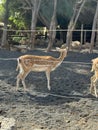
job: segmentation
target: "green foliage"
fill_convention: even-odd
[[[18,42],[19,43],[21,39],[21,37],[13,37],[13,39],[12,37],[13,41]]]
[[[25,29],[25,24],[24,19],[21,15],[20,12],[15,12],[13,16],[12,14],[9,18],[9,20],[11,24],[12,28]]]
[[[31,11],[30,9],[28,10],[23,7],[27,7],[30,8],[26,2],[25,0],[19,1],[21,0],[9,0],[9,24],[13,27],[11,28],[18,29],[30,29],[31,23]],[[66,28],[71,17],[72,17],[73,13],[74,6],[76,1],[79,1],[77,0],[57,0],[57,21],[62,27]],[[83,24],[91,24],[93,19],[96,7],[96,1],[98,0],[87,0],[87,1],[81,13],[78,21],[80,25]],[[51,22],[51,18],[53,14],[53,0],[42,0],[40,8],[40,12],[43,17],[50,23]],[[5,12],[5,4],[6,0],[2,0],[2,4],[0,4],[0,21],[4,21],[3,20]],[[32,0],[28,0],[29,2]],[[24,5],[26,6],[23,6]]]
[[[5,0],[1,0],[3,1],[0,3],[0,21],[3,21],[5,13],[5,9],[4,4],[5,4]]]
[[[10,9],[9,13],[10,12],[9,20],[9,24],[11,24],[12,28],[16,29],[14,28],[19,29],[25,29],[26,27],[25,20],[22,14],[23,14],[21,8],[20,10],[21,4],[19,1],[20,0],[14,0],[16,1],[10,0],[10,4],[9,5]]]

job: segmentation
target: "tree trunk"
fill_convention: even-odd
[[[81,11],[86,1],[87,0],[81,0],[80,2],[76,2],[76,3],[73,15],[69,23],[68,28],[68,29],[66,37],[66,43],[69,49],[70,49],[70,46],[72,33],[74,29],[78,19]]]
[[[9,9],[8,8],[9,0],[6,0],[5,5],[5,10],[4,23],[4,27],[3,32],[1,45],[2,47],[6,47],[7,41],[7,27],[8,21]]]
[[[38,17],[41,22],[49,29],[49,22],[43,15],[43,13],[42,15],[40,11],[39,13],[39,16]]]
[[[90,53],[94,52],[93,51],[94,44],[95,36],[95,31],[97,27],[98,15],[98,1],[97,3],[96,12],[94,17],[92,29],[91,42]]]
[[[35,38],[36,30],[36,26],[38,14],[39,8],[40,8],[41,0],[33,0],[32,3],[33,7],[32,8],[32,14],[31,27],[31,40],[30,38],[31,44],[31,48],[34,49]]]
[[[86,42],[86,30],[84,33],[84,45]]]
[[[98,47],[98,16],[97,18],[97,24],[96,28],[97,26],[96,30],[97,28],[96,37],[96,47]]]
[[[80,51],[83,43],[83,23],[81,26],[81,35],[80,42],[81,40],[80,45]]]
[[[81,42],[81,46],[83,43],[83,23],[81,26],[81,41],[80,39]]]
[[[51,21],[49,32],[49,41],[47,49],[47,51],[48,53],[51,49],[53,45],[55,39],[56,33],[56,10],[57,4],[57,0],[54,0],[54,8],[53,15]]]

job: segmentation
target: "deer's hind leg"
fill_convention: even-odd
[[[18,90],[20,81],[21,81],[24,88],[24,91],[28,91],[25,83],[25,80],[26,76],[30,73],[28,72],[30,71],[26,72],[22,71],[24,72],[19,73],[17,77],[16,86],[16,92]]]
[[[94,90],[94,81],[96,78],[94,74],[91,78],[90,91],[91,94],[93,94]]]

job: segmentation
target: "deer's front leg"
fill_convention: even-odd
[[[20,79],[22,82],[22,84],[24,88],[24,91],[28,91],[26,87],[25,80],[25,78],[29,72],[27,73],[23,72],[21,73],[17,76],[16,89],[17,91],[19,87],[19,85]]]
[[[51,90],[50,81],[50,69],[46,71],[47,83],[48,90]]]

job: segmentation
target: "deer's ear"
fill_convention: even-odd
[[[60,51],[60,48],[58,47],[55,48],[57,49],[55,50]]]
[[[93,64],[94,60],[94,59],[92,59],[91,61]]]
[[[68,50],[68,46],[64,49]]]

